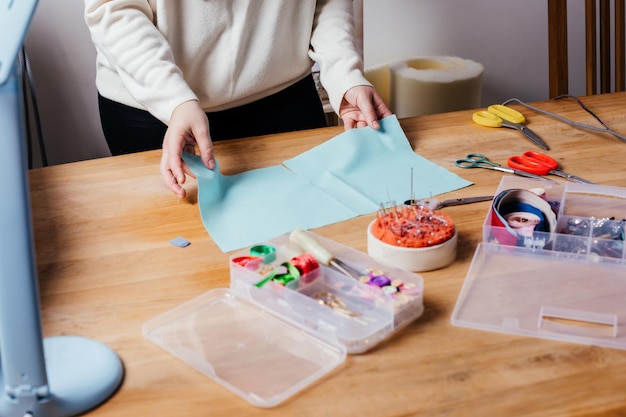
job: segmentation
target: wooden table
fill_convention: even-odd
[[[459,230],[458,258],[453,266],[421,274],[425,281],[424,316],[367,354],[349,356],[342,367],[269,412],[251,405],[143,338],[141,328],[146,321],[211,289],[229,287],[228,253],[221,253],[202,225],[197,204],[195,180],[187,181],[188,199],[179,202],[162,184],[159,170],[160,150],[36,169],[30,172],[33,212],[45,336],[78,335],[100,340],[118,352],[125,366],[125,381],[114,397],[90,413],[95,416],[263,416],[414,416],[614,416],[626,414],[626,351],[493,333],[452,326],[449,320],[481,233],[489,202],[446,208]],[[508,156],[537,148],[515,130],[480,127],[472,123],[470,110],[400,120],[415,152],[476,184],[441,197],[453,198],[494,193],[502,174],[482,169],[465,170],[455,167],[454,160],[477,151],[504,165]],[[530,127],[547,141],[563,169],[597,183],[626,187],[626,144],[609,134],[584,131],[516,106],[526,114]],[[276,164],[341,133],[341,127],[216,143],[216,150],[224,175]],[[626,92],[583,98],[584,102],[616,131],[626,134]],[[366,227],[373,214],[314,230],[320,234],[366,252]],[[569,99],[535,104],[579,122],[594,124],[594,119]],[[192,243],[182,250],[168,242],[179,235]]]

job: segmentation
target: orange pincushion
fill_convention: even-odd
[[[447,241],[452,238],[455,232],[455,228],[451,217],[441,211],[433,211],[425,207],[413,206],[399,206],[382,212],[373,223],[371,229],[372,235],[381,241],[391,245],[409,248],[420,248],[438,245]]]

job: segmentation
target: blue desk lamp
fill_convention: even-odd
[[[38,0],[0,0],[0,25],[2,32],[0,39],[0,170],[2,196],[0,204],[0,317],[0,417],[61,417],[81,414],[97,406],[109,398],[119,388],[123,375],[123,366],[118,356],[103,343],[77,336],[57,336],[43,339],[40,312],[38,283],[34,251],[29,189],[21,79],[23,64],[19,53]]]

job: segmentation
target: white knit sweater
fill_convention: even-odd
[[[167,124],[175,107],[188,100],[197,99],[204,111],[216,111],[245,104],[270,95],[300,80],[311,72],[312,59],[319,63],[321,81],[328,93],[331,104],[336,112],[345,91],[356,85],[370,85],[361,73],[362,62],[353,42],[352,0],[345,0],[85,0],[85,18],[97,51],[97,89],[104,97],[137,108],[144,109]]]

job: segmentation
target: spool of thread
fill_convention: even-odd
[[[242,267],[244,267],[251,270],[255,270],[259,268],[259,266],[263,260],[263,258],[254,256],[240,256],[232,259],[231,262]]]
[[[272,281],[277,283],[283,285],[283,286],[291,282],[300,278],[300,273],[297,269],[288,263],[284,263],[280,266],[286,268],[286,271],[280,273],[276,273],[272,280]]]
[[[303,253],[294,257],[290,260],[290,264],[292,265],[300,272],[301,278],[300,278],[303,283],[310,283],[318,277],[319,273],[319,263],[312,254],[308,253]]]
[[[253,256],[262,258],[264,263],[270,263],[276,260],[276,248],[272,246],[266,245],[258,245],[250,248],[250,255]]]
[[[547,246],[553,237],[551,233],[555,231],[557,222],[555,213],[550,205],[543,196],[537,195],[537,191],[532,191],[520,189],[508,189],[502,191],[493,198],[490,215],[491,229],[491,238],[501,244],[524,246],[528,243],[526,237],[533,236],[535,232],[544,233],[537,236],[537,242],[529,241],[534,246]],[[526,221],[532,220],[533,229],[520,228],[520,222],[514,219],[514,224],[507,217],[515,215],[516,213],[527,214]],[[535,216],[539,221],[534,224]],[[516,217],[522,219],[521,215]]]
[[[535,194],[544,200],[547,201],[547,198],[545,189],[541,188],[532,188],[528,190]]]
[[[275,268],[273,272],[259,281],[254,285],[259,288],[260,288],[269,282],[273,282],[282,286],[291,285],[291,287],[296,287],[301,275],[298,269],[288,262],[283,262],[279,267]]]

